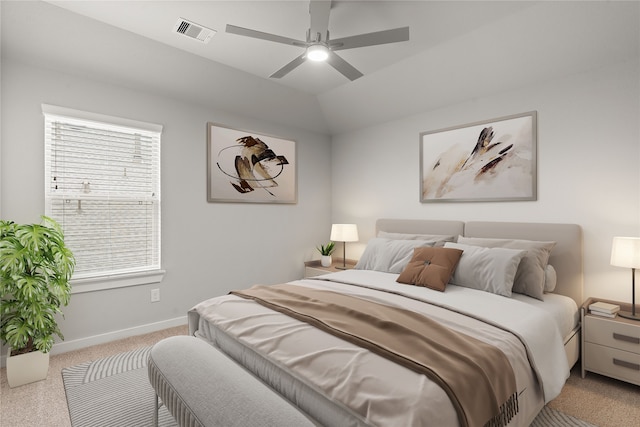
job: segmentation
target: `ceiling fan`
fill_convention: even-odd
[[[299,40],[227,24],[226,31],[228,33],[296,46],[306,48],[303,53],[270,76],[272,78],[281,78],[289,73],[308,59],[318,61],[326,61],[339,72],[352,81],[364,75],[334,52],[336,51],[405,41],[409,41],[409,27],[405,27],[363,34],[331,40],[329,36],[328,25],[331,1],[322,0],[320,1],[310,1],[309,13],[310,17],[310,27],[307,33],[306,41]]]

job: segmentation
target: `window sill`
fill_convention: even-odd
[[[104,290],[126,287],[157,283],[161,282],[165,274],[165,270],[156,270],[147,272],[125,274],[110,276],[71,280],[71,294],[76,294]]]

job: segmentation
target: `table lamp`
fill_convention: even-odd
[[[358,233],[356,224],[333,224],[332,226],[330,238],[331,241],[343,242],[343,266],[338,266],[335,268],[346,270],[346,242],[354,242],[358,241]]]
[[[622,317],[640,321],[640,316],[636,314],[635,299],[635,269],[640,267],[640,238],[628,237],[614,237],[612,246],[611,259],[611,265],[622,267],[631,268],[632,270],[632,307],[631,312],[621,311],[617,314]]]

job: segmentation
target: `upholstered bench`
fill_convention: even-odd
[[[316,425],[294,406],[220,351],[209,344],[197,338],[189,336],[176,336],[159,341],[151,350],[148,362],[148,370],[149,380],[156,393],[156,409],[154,419],[154,426],[158,423],[159,398],[180,426],[223,427],[240,427],[265,426],[280,427],[288,426],[295,427],[315,426]]]

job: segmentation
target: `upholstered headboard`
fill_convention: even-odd
[[[451,235],[455,236],[464,234],[464,222],[460,221],[442,220],[423,220],[401,219],[378,219],[376,222],[376,237],[379,231],[398,233],[429,234]]]
[[[581,226],[574,224],[472,221],[468,222],[445,220],[415,220],[393,219],[378,219],[376,223],[376,234],[380,231],[403,233],[455,235],[462,235],[471,237],[518,239],[545,241],[555,241],[556,245],[552,251],[549,262],[557,270],[557,286],[554,292],[572,298],[579,307],[583,302],[583,267],[582,244],[582,231]]]

